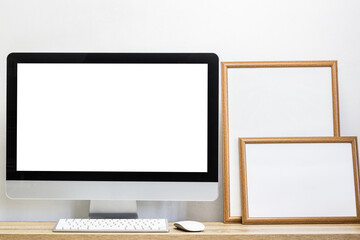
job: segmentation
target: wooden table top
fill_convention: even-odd
[[[0,240],[18,239],[25,240],[35,239],[38,240],[49,239],[60,240],[92,239],[113,240],[119,239],[138,240],[155,239],[159,240],[166,239],[183,240],[188,239],[197,240],[206,239],[229,240],[233,239],[252,240],[261,240],[265,239],[269,240],[282,239],[290,240],[297,239],[304,239],[308,240],[312,239],[319,240],[325,239],[329,240],[338,239],[355,239],[360,240],[360,224],[324,224],[280,225],[254,225],[226,224],[219,222],[204,222],[206,228],[204,232],[195,233],[189,232],[185,232],[175,229],[172,223],[169,224],[170,228],[170,233],[67,233],[51,232],[56,222],[0,222]]]

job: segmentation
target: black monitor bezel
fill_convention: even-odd
[[[6,131],[6,180],[15,180],[62,181],[153,181],[176,182],[218,182],[218,114],[219,108],[218,104],[219,96],[219,61],[217,55],[213,53],[10,53],[7,58],[7,62]],[[85,172],[43,171],[17,171],[16,166],[17,107],[17,63],[204,63],[208,64],[208,160],[208,172],[124,172]]]

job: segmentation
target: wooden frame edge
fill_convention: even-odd
[[[240,167],[240,183],[241,201],[242,219],[242,223],[246,222],[247,221],[249,217],[248,200],[247,177],[247,173],[246,168],[247,170],[246,161],[246,144],[240,137],[239,139],[239,147]]]
[[[242,217],[240,216],[235,217],[237,216],[229,216],[225,221],[224,219],[224,223],[230,223],[228,224],[235,223],[242,223]]]
[[[242,224],[292,224],[321,223],[360,223],[360,204],[359,175],[359,161],[357,147],[357,137],[292,137],[270,138],[239,138],[239,151],[241,151],[240,159],[241,175],[240,179],[241,183],[241,201],[243,214],[242,219]],[[355,192],[356,210],[356,216],[346,217],[285,217],[263,218],[253,218],[249,217],[248,208],[247,182],[246,159],[246,151],[245,153],[246,144],[261,144],[263,143],[304,143],[350,143],[352,147],[352,154]]]
[[[230,216],[230,192],[229,167],[229,163],[228,158],[229,160],[228,134],[229,130],[228,117],[228,97],[227,90],[228,92],[227,73],[227,68],[225,63],[221,63],[221,84],[222,92],[221,96],[222,100],[222,132],[223,136],[222,140],[223,154],[222,152],[223,164],[223,214],[224,222],[226,223],[231,221]]]
[[[356,205],[357,211],[357,215],[360,219],[360,192],[359,173],[359,160],[357,139],[355,136],[352,141],[352,150],[353,160],[353,164],[354,170],[353,168],[354,173],[355,189]]]
[[[247,218],[246,221],[243,220],[242,224],[255,224],[253,225],[260,224],[345,224],[356,223],[360,223],[360,219],[357,217],[299,217],[297,218]]]
[[[335,60],[325,60],[321,61],[315,60],[317,61],[256,61],[234,62],[221,62],[228,68],[273,68],[298,67],[336,67],[337,65],[336,66],[337,61]]]
[[[276,143],[351,143],[355,146],[356,136],[345,136],[343,137],[275,137],[253,138],[239,138],[245,144]]]
[[[334,132],[334,136],[340,136],[340,125],[339,106],[339,102],[338,83],[338,78],[337,61],[331,61],[331,67],[332,87],[332,91],[333,111],[333,122]]]

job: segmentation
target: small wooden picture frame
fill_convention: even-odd
[[[319,136],[340,136],[337,67],[337,61],[281,61],[279,62],[222,62],[222,96],[223,172],[224,218],[224,223],[241,223],[241,209],[238,137],[296,137]]]
[[[241,182],[242,224],[250,224],[331,223],[360,223],[359,186],[359,167],[356,137],[298,137],[296,138],[239,138],[240,156]]]

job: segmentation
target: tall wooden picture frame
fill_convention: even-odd
[[[337,72],[337,61],[285,61],[283,62],[222,62],[222,118],[223,146],[223,182],[224,204],[224,223],[241,223],[240,177],[238,147],[238,137],[275,137],[318,136],[340,136],[339,111]]]
[[[333,223],[360,223],[359,182],[359,167],[356,137],[299,137],[297,138],[239,138],[241,179],[242,224],[250,224]]]

